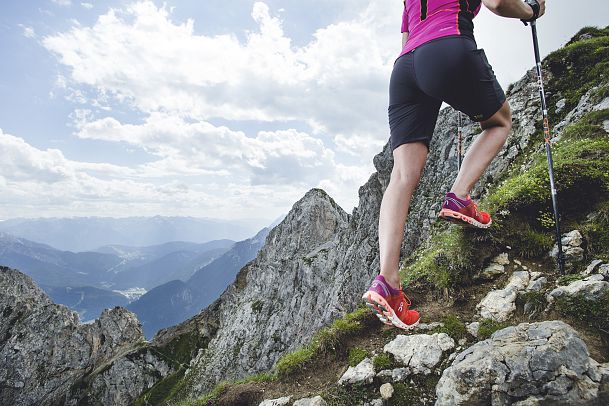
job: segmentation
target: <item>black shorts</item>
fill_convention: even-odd
[[[392,151],[402,144],[412,142],[423,142],[429,147],[434,130],[440,107],[443,101],[466,114],[474,121],[486,121],[500,109],[506,98],[482,49],[477,49],[477,45],[472,39],[462,36],[448,36],[428,42],[401,56],[395,61],[390,81],[388,114],[391,133],[390,142]]]

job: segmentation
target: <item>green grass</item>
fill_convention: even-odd
[[[276,364],[274,368],[279,377],[286,377],[296,372],[313,359],[315,355],[326,353],[331,350],[334,352],[339,344],[351,335],[361,331],[364,327],[362,320],[368,316],[370,311],[365,307],[361,307],[354,312],[348,314],[344,317],[335,321],[332,325],[322,329],[314,336],[309,344],[300,349],[282,356]]]
[[[478,333],[478,339],[485,340],[489,338],[495,332],[509,326],[509,324],[505,323],[498,322],[490,319],[484,319],[480,321],[480,325]]]
[[[558,277],[557,284],[561,286],[565,286],[570,284],[575,281],[584,279],[585,276],[584,276],[580,274],[569,274]]]
[[[373,398],[374,394],[371,394],[369,389],[364,386],[359,385],[349,386],[350,387],[336,386],[331,388],[322,393],[321,397],[326,401],[328,406],[350,406],[362,404],[362,400],[368,400]]]
[[[467,330],[465,324],[455,315],[449,314],[442,317],[441,321],[444,325],[433,330],[434,333],[445,333],[450,336],[457,341],[467,336]]]
[[[580,229],[587,243],[587,254],[589,259],[600,259],[604,261],[609,261],[609,201],[600,203],[595,209],[593,216],[582,225]]]
[[[373,363],[375,371],[378,372],[382,370],[389,369],[393,368],[395,365],[395,363],[390,354],[385,353],[382,353],[378,355],[373,359]]]
[[[592,334],[600,338],[605,356],[609,355],[609,351],[607,349],[609,345],[609,292],[605,292],[599,299],[595,300],[586,299],[584,295],[580,295],[572,297],[560,297],[556,299],[555,308],[562,315],[570,318],[575,325],[585,326],[587,328],[592,329]]]
[[[359,347],[354,347],[349,350],[348,359],[349,366],[353,367],[357,365],[361,362],[366,358],[368,357],[368,353],[366,350]]]
[[[460,275],[469,272],[472,268],[472,253],[470,249],[467,245],[467,240],[462,229],[458,227],[450,227],[433,235],[432,239],[426,247],[419,250],[409,262],[400,271],[400,273],[403,285],[407,286],[419,281],[426,281],[439,288],[450,288],[460,279]]]
[[[555,104],[558,99],[550,101],[549,105],[551,117],[558,120],[575,107],[584,93],[593,86],[609,79],[609,28],[600,29],[587,27],[580,30],[566,46],[548,55],[544,61],[544,66],[551,74],[551,79],[548,84],[548,88],[552,90],[552,95],[565,98],[566,104],[560,115],[555,114]],[[583,33],[591,34],[593,38],[582,40],[578,40]],[[603,97],[603,93],[596,96]]]

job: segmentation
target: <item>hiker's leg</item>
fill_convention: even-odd
[[[504,145],[512,125],[512,119],[509,105],[506,99],[500,110],[489,119],[480,123],[483,131],[469,148],[464,159],[460,170],[451,190],[454,193],[460,198],[464,198],[468,195],[475,184]]]
[[[404,228],[412,196],[418,183],[427,158],[428,150],[426,144],[419,142],[401,144],[393,151],[394,163],[389,184],[383,196],[380,210],[379,223],[380,273],[393,288],[400,288],[400,282],[398,270],[400,255],[400,250],[404,234]]]

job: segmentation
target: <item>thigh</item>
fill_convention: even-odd
[[[394,66],[390,81],[388,117],[391,132],[390,143],[392,151],[402,144],[420,142],[428,147],[432,137],[440,106],[441,101],[423,92],[417,85],[413,63],[413,54],[409,53],[399,57]]]
[[[467,38],[461,37],[450,37],[428,43],[415,52],[415,68],[418,84],[421,89],[432,96],[442,100],[466,114],[474,121],[485,121],[494,115],[502,106],[505,101],[505,95],[499,84],[487,59],[483,49],[477,49],[475,42]]]

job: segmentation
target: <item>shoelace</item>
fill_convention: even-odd
[[[410,300],[405,294],[403,290],[401,290],[401,298],[405,301],[408,306],[412,305]]]

